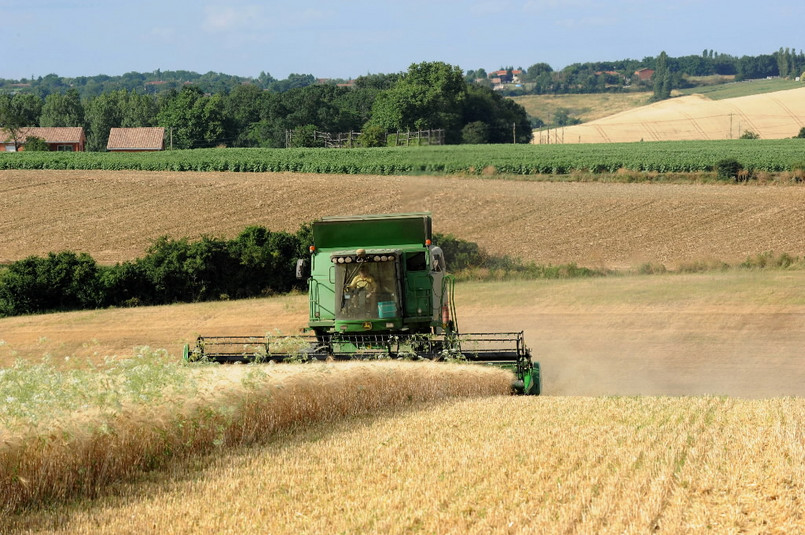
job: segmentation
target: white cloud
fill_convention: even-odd
[[[202,23],[202,27],[205,31],[214,32],[224,32],[246,28],[252,28],[264,21],[263,8],[258,5],[239,5],[226,4],[224,5],[208,5],[204,7],[204,17]]]

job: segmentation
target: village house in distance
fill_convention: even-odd
[[[15,152],[18,150],[24,150],[24,145],[28,138],[36,137],[45,141],[50,151],[76,152],[85,150],[86,138],[83,127],[27,127],[19,130],[17,137],[16,142],[8,131],[0,129],[0,152]]]

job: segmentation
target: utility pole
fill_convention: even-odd
[[[516,144],[516,122],[513,122],[513,143]]]

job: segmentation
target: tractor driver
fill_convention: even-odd
[[[373,295],[377,287],[377,284],[374,278],[368,273],[368,269],[363,265],[361,265],[357,273],[347,287],[349,290],[365,290],[367,296]]]

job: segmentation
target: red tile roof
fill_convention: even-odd
[[[55,143],[76,144],[81,144],[84,137],[83,127],[27,127],[21,129],[19,143],[24,144],[28,137],[38,137],[51,144]],[[11,142],[10,137],[6,131],[2,129],[3,139],[6,142]]]
[[[160,127],[142,127],[138,128],[111,128],[106,150],[162,150],[164,147],[164,128]]]

